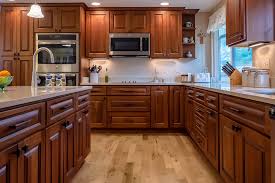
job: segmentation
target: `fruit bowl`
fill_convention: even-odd
[[[0,76],[0,91],[3,91],[5,87],[6,88],[9,84],[10,85],[13,80],[13,76]]]

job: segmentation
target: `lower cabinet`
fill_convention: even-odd
[[[0,168],[0,182],[3,183],[17,183],[18,181],[18,165],[17,167],[18,159],[18,148],[17,144],[12,146],[11,146],[0,152]]]
[[[93,128],[106,128],[107,126],[107,111],[106,113],[107,103],[106,96],[92,96],[91,99],[90,106],[91,110],[90,121],[90,127]]]
[[[184,114],[185,94],[184,87],[180,86],[170,86],[169,89],[169,116],[170,128],[182,128],[185,126],[184,124],[184,120],[185,112]]]
[[[151,88],[151,127],[154,128],[168,128],[168,120],[169,122],[168,115],[168,111],[169,107],[168,102],[169,101],[168,96],[169,90],[168,86],[154,86],[152,87]]]
[[[243,126],[236,122],[220,114],[220,173],[226,182],[231,183],[247,182],[252,183],[270,183],[271,173],[271,154],[270,139],[251,129],[247,127]]]
[[[187,97],[186,99],[185,106],[186,116],[185,120],[186,125],[186,129],[189,134],[193,139],[194,135],[194,130],[193,126],[194,122],[194,102],[191,98]]]

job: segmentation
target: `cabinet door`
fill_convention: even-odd
[[[23,140],[23,141],[18,144],[20,150],[21,150],[22,154],[19,158],[18,162],[18,168],[19,174],[18,179],[19,183],[44,183],[45,181],[45,173],[44,169],[45,157],[45,136],[44,132],[39,132],[35,134]]]
[[[87,11],[86,14],[86,56],[94,58],[99,57],[99,58],[103,57],[103,58],[108,56],[109,54],[108,44],[109,40],[109,12],[107,11]]]
[[[92,96],[91,102],[90,105],[91,110],[90,117],[90,127],[93,128],[106,128],[107,126],[106,112],[107,104],[106,97],[104,96]]]
[[[17,50],[18,56],[32,56],[33,54],[34,37],[33,30],[34,25],[33,21],[34,19],[27,16],[28,11],[29,13],[29,8],[27,7],[20,7],[18,8],[17,9],[17,36],[16,41],[17,39]]]
[[[227,45],[232,45],[240,42],[246,40],[246,13],[245,6],[246,1],[242,0],[227,0],[226,23],[226,37]]]
[[[85,121],[83,114],[80,110],[76,115],[75,135],[75,163],[77,166],[81,166],[83,164],[85,157],[85,145],[86,139],[83,137],[86,137],[86,133],[87,133]]]
[[[91,150],[91,136],[90,138],[91,133],[91,129],[89,124],[90,120],[90,109],[87,107],[88,108],[84,109],[81,111],[82,113],[83,118],[86,131],[86,133],[84,137],[83,136],[84,144],[84,149],[85,147],[84,154],[85,159],[86,157],[90,152]]]
[[[16,74],[18,74],[17,69],[17,59],[16,61],[14,57],[0,57],[0,70],[8,70],[14,78],[12,84],[10,84],[14,86],[19,85],[19,76]]]
[[[130,32],[137,33],[142,33],[140,32],[149,33],[150,31],[150,13],[147,11],[131,11],[130,14]]]
[[[192,138],[194,138],[193,130],[194,118],[194,108],[193,110],[194,104],[192,103],[194,103],[192,99],[188,97],[187,98],[185,103],[186,119],[185,117],[186,121],[186,127],[187,131]]]
[[[242,135],[234,130],[235,127],[239,126],[237,123],[222,115],[220,115],[220,173],[226,182],[231,183],[238,182],[236,183],[241,183],[242,181],[242,170],[243,164],[242,162],[243,158],[242,154],[243,150]]]
[[[166,38],[167,32],[167,15],[165,11],[154,11],[152,12],[151,13],[151,57],[156,58],[162,58],[167,56],[166,47],[167,49],[167,42]]]
[[[250,183],[270,183],[271,181],[271,144],[270,139],[249,128],[245,128],[243,129],[244,137],[244,153],[243,151],[244,158],[243,163],[244,161],[244,178],[243,182]]]
[[[32,56],[21,56],[17,62],[16,61],[17,67],[17,72],[16,76],[18,76],[18,85],[23,86],[29,86],[31,85],[32,77],[33,58]]]
[[[59,17],[58,20],[58,31],[61,32],[80,32],[80,8],[78,7],[61,7],[63,8],[58,8]]]
[[[218,126],[219,122],[219,118],[218,113],[212,110],[208,109],[207,110],[207,132],[207,145],[206,154],[209,160],[216,169],[218,170],[219,166],[219,153],[218,155],[219,149],[218,151],[219,145],[219,140],[218,142],[219,134],[219,130]]]
[[[170,89],[169,96],[170,94],[169,103],[169,114],[170,120],[169,118],[170,124],[170,128],[183,128],[184,126],[184,88],[179,86],[170,86],[169,89]]]
[[[74,134],[75,122],[75,115],[71,115],[62,122],[63,129],[62,133],[63,143],[63,157],[64,177],[64,181],[67,182],[71,179],[74,173],[75,167],[74,157],[75,147],[75,142],[74,138],[75,138]]]
[[[0,32],[0,57],[14,57],[16,53],[16,12],[16,8],[10,7],[3,7],[1,11],[1,20],[0,25],[1,23]]]
[[[17,145],[14,145],[0,152],[0,182],[3,183],[17,183],[18,181],[18,166],[17,168],[18,160],[18,149]]]
[[[61,123],[57,123],[46,129],[46,183],[56,183],[63,182],[63,156],[62,151],[63,153],[62,133],[62,128]]]
[[[128,11],[111,11],[110,14],[110,32],[118,33],[122,33],[129,32],[130,28],[130,23],[129,21],[130,15]]]
[[[170,11],[168,12],[167,13],[167,56],[170,58],[179,58],[183,56],[182,49],[182,12],[174,11]]]
[[[58,32],[58,11],[56,7],[43,7],[43,10],[44,18],[39,19],[35,19],[34,22],[34,31],[37,32]]]
[[[169,107],[168,98],[168,87],[166,86],[155,86],[151,88],[151,127],[154,128],[168,128],[168,105]]]

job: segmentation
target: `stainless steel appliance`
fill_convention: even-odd
[[[150,34],[148,33],[113,33],[109,34],[109,49],[110,51],[109,55],[112,56],[149,56],[150,54]]]
[[[186,73],[188,74],[182,74],[181,77],[181,82],[184,83],[188,83],[192,82],[192,74],[190,73]]]
[[[38,76],[38,86],[77,86],[79,82],[79,74],[75,73],[39,73]]]
[[[62,73],[67,72],[71,73],[73,72],[78,73],[79,71],[79,35],[76,33],[39,33],[37,34],[36,35],[36,49],[38,49],[42,47],[45,47],[49,49],[53,52],[54,58],[54,63],[51,63],[50,57],[47,53],[43,52],[40,52],[37,57],[38,61],[38,72],[41,73]]]
[[[270,71],[266,69],[258,69],[255,74],[255,88],[270,88]]]

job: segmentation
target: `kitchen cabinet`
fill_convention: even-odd
[[[174,11],[152,11],[151,14],[151,57],[156,58],[181,58],[182,56],[182,12]]]
[[[34,31],[38,33],[41,32],[80,32],[80,7],[42,7],[43,9],[43,13],[45,17],[41,19],[35,19],[34,24]]]
[[[110,32],[115,33],[129,33],[127,32],[138,33],[149,32],[150,15],[148,11],[111,11],[110,14]]]
[[[168,110],[169,102],[168,104],[169,99],[168,92],[169,94],[169,90],[168,86],[152,86],[151,89],[151,127],[154,128],[168,128]]]
[[[272,181],[270,179],[271,175],[271,167],[270,163],[271,159],[270,143],[270,139],[259,133],[254,130],[244,126],[222,115],[220,115],[220,168],[221,177],[222,176],[226,182],[260,182],[267,183]]]
[[[1,151],[0,154],[1,159],[0,160],[0,168],[1,166],[0,173],[0,182],[3,183],[14,183],[18,182],[18,165],[17,167],[18,161],[18,149],[17,145],[13,145]]]
[[[45,136],[44,132],[39,132],[35,134],[34,134],[20,142],[19,142],[18,146],[20,154],[18,158],[18,181],[23,183],[27,183],[35,181],[43,183],[45,182],[45,174],[44,170],[45,162]]]
[[[102,58],[108,57],[109,53],[109,12],[107,11],[87,11],[86,14],[86,56],[88,57],[95,58],[99,57],[100,58],[104,57]]]
[[[25,7],[2,7],[1,17],[2,25],[0,29],[0,69],[4,69],[9,70],[14,77],[13,85],[31,85],[32,62],[33,46],[34,42],[33,33],[33,19],[27,16],[29,8]]]
[[[194,120],[194,106],[193,95],[194,91],[192,89],[188,88],[186,90],[186,98],[185,107],[186,119],[185,117],[186,121],[186,129],[189,134],[193,139],[194,137],[194,132],[193,128]]]
[[[182,128],[185,126],[184,123],[185,111],[184,113],[185,103],[185,88],[180,86],[170,86],[169,89],[169,116],[170,128]]]
[[[93,96],[91,97],[90,106],[91,110],[90,121],[90,127],[93,128],[106,128],[107,126],[107,110],[106,112],[107,104],[107,97],[105,96]]]
[[[239,0],[227,0],[226,23],[226,27],[227,45],[232,46],[248,46],[251,44],[258,42],[270,41],[274,41],[274,2],[271,0],[265,0],[261,1],[253,0],[245,0],[247,1]]]

